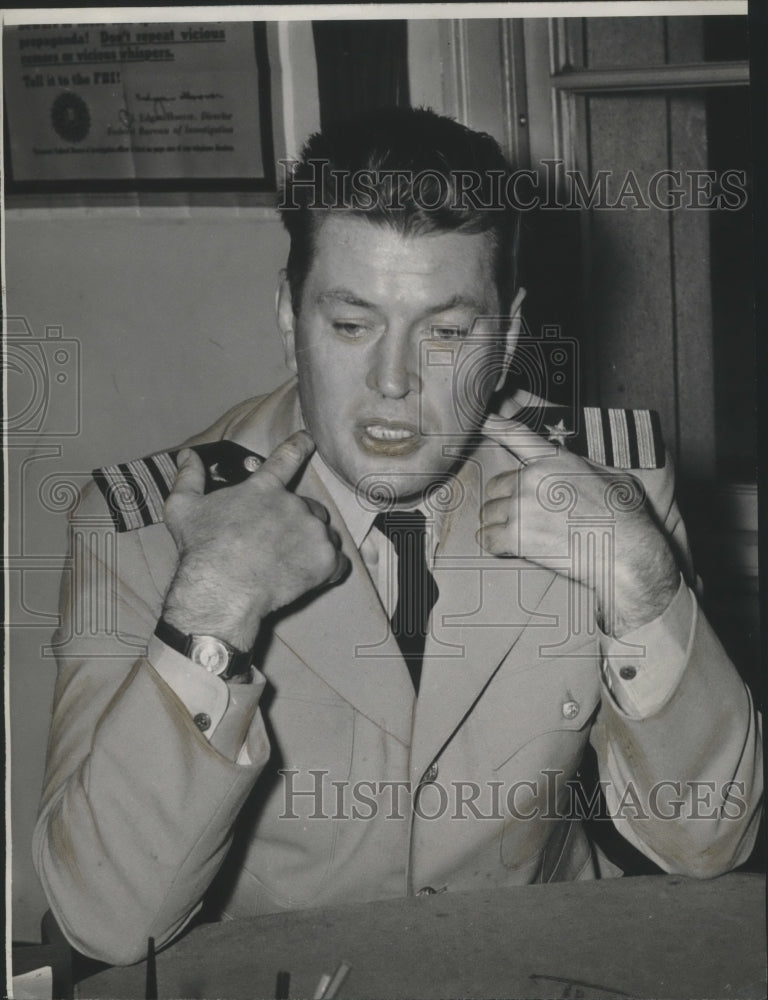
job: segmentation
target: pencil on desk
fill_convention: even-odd
[[[281,970],[277,972],[276,988],[275,995],[277,1000],[289,1000],[290,990],[290,972]]]
[[[345,961],[342,961],[336,970],[321,1000],[332,1000],[336,995],[347,976],[351,970],[351,965]]]
[[[313,996],[313,1000],[323,1000],[326,991],[331,981],[331,976],[327,973],[323,973],[319,980]]]
[[[146,1000],[157,1000],[158,994],[156,968],[155,943],[154,937],[149,937],[147,951],[146,975],[145,994]]]

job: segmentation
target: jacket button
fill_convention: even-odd
[[[211,726],[211,719],[209,715],[205,713],[199,713],[194,716],[193,721],[194,723],[201,732],[206,732]]]
[[[430,765],[422,777],[422,783],[431,783],[437,780],[439,770],[438,765],[436,761],[433,761]]]
[[[574,719],[579,714],[580,706],[578,702],[570,699],[562,704],[562,714],[565,719],[570,720]]]
[[[635,678],[637,673],[637,668],[632,665],[621,666],[619,673],[620,677],[625,680],[631,680]]]
[[[261,459],[254,455],[245,457],[244,463],[245,470],[251,473],[258,470],[263,463]]]
[[[419,897],[423,897],[430,896],[436,894],[437,890],[430,886],[426,886],[419,889],[416,894]]]

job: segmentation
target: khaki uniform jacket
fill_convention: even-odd
[[[754,840],[762,779],[759,721],[748,693],[701,613],[697,613],[685,671],[674,693],[653,717],[633,721],[616,707],[601,678],[598,632],[582,611],[586,595],[564,577],[519,559],[496,559],[481,551],[475,538],[485,482],[518,463],[504,448],[487,439],[472,455],[443,499],[443,518],[434,571],[439,590],[417,699],[373,584],[323,484],[309,466],[296,490],[327,505],[353,568],[347,580],[277,614],[264,631],[257,664],[266,683],[245,743],[249,762],[238,763],[218,753],[144,654],[176,564],[176,547],[163,523],[116,534],[101,494],[87,490],[72,518],[73,557],[63,588],[58,674],[42,804],[34,839],[35,862],[55,915],[75,948],[115,964],[139,960],[151,935],[161,945],[189,922],[207,892],[224,917],[441,890],[456,891],[600,876],[607,868],[568,809],[567,780],[575,775],[588,740],[594,745],[610,805],[630,793],[641,805],[615,820],[619,829],[669,871],[710,877],[746,860]],[[301,424],[294,382],[267,397],[247,402],[191,443],[228,437],[265,456]],[[639,473],[657,516],[682,553],[686,544],[667,468]],[[673,800],[691,800],[694,782],[710,782],[714,790],[693,820]],[[653,658],[653,649],[629,651]]]

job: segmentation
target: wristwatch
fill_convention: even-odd
[[[247,674],[250,668],[253,654],[252,650],[242,652],[217,636],[205,634],[188,634],[181,631],[161,617],[156,625],[155,634],[161,641],[207,671],[226,681]]]

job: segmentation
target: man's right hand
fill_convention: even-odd
[[[242,650],[251,649],[263,617],[321,586],[338,582],[348,569],[348,559],[341,553],[339,535],[329,524],[328,511],[318,502],[297,496],[286,488],[310,458],[315,445],[306,431],[299,431],[278,446],[255,473],[238,485],[204,495],[205,470],[198,456],[188,448],[178,455],[179,473],[165,508],[165,522],[180,552],[178,568],[165,599],[163,618],[183,632],[213,634]]]

